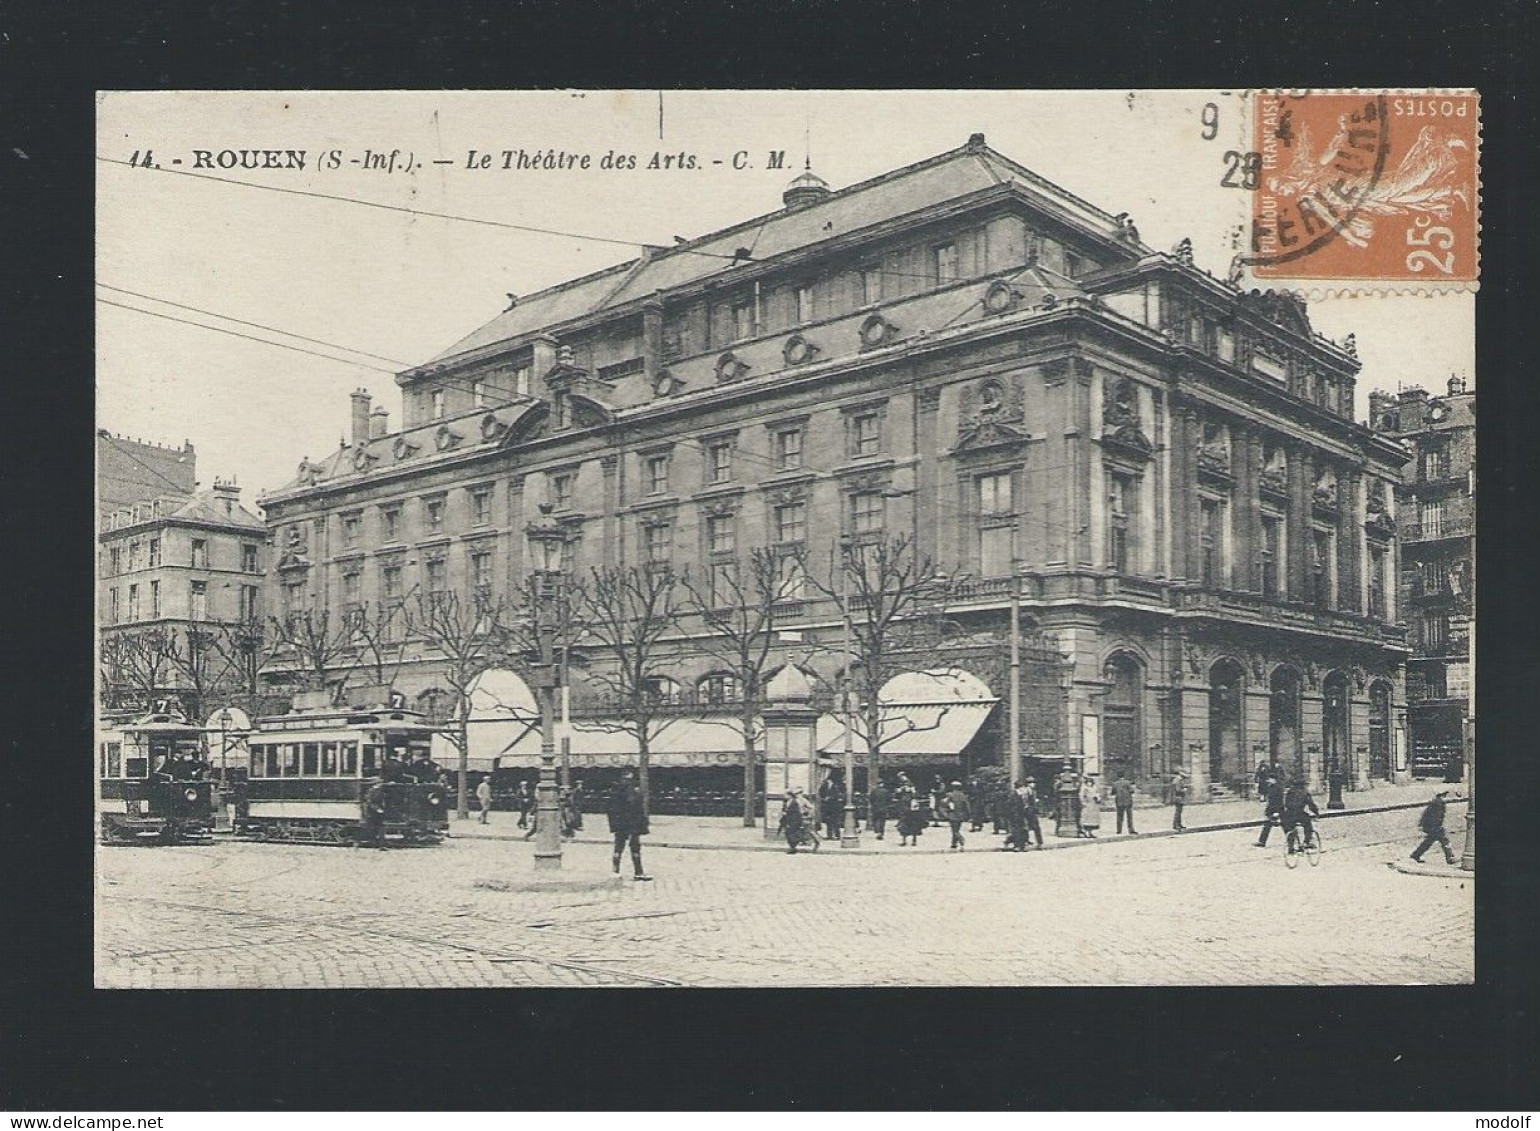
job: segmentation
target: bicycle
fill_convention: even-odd
[[[1312,867],[1318,866],[1322,849],[1321,839],[1318,826],[1312,821],[1308,836],[1304,835],[1303,827],[1299,824],[1293,825],[1288,831],[1286,839],[1286,866],[1291,869],[1296,868],[1302,855]]]

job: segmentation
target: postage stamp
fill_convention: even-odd
[[[1370,283],[1410,283],[1436,289],[1453,283],[1465,290],[1479,278],[1479,103],[1476,91],[1256,92],[1252,109],[1253,146],[1242,172],[1251,187],[1250,246],[1241,259],[1258,280],[1333,280]]]

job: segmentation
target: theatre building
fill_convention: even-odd
[[[697,574],[760,545],[805,551],[811,569],[827,569],[839,539],[901,534],[970,580],[948,611],[958,637],[914,666],[949,669],[944,693],[972,706],[905,754],[918,764],[968,768],[1002,759],[1009,746],[1008,627],[1012,591],[1019,595],[1025,645],[1018,729],[1029,771],[1050,773],[1066,755],[1154,789],[1181,766],[1201,798],[1238,788],[1267,754],[1321,788],[1334,768],[1350,789],[1397,776],[1391,736],[1404,717],[1405,636],[1397,603],[1396,484],[1405,455],[1395,441],[1353,421],[1355,351],[1313,332],[1304,304],[1278,293],[1245,293],[1195,266],[1188,241],[1165,253],[1144,245],[1131,221],[1071,195],[973,138],[962,147],[836,191],[808,172],[791,183],[778,211],[527,297],[426,364],[399,374],[404,409],[398,428],[363,394],[354,394],[351,440],[262,500],[278,553],[276,588],[290,609],[404,601],[411,592],[506,590],[535,565],[526,531],[546,503],[565,531],[562,569],[668,560]],[[784,610],[782,657],[828,677],[841,665],[833,605],[810,586]],[[703,718],[732,695],[685,628],[659,678],[662,691]],[[396,683],[411,696],[436,697],[433,667],[410,650]],[[900,693],[893,709],[927,710]]]

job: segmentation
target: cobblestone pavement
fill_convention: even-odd
[[[359,987],[1026,984],[1455,983],[1473,979],[1473,881],[1401,874],[1388,866],[1416,845],[1415,810],[1324,821],[1326,851],[1318,867],[1286,868],[1279,838],[1264,852],[1245,829],[1178,837],[1106,839],[1081,851],[1015,854],[983,850],[1000,842],[986,833],[969,837],[969,851],[946,855],[842,855],[834,845],[815,855],[650,849],[646,858],[654,883],[612,878],[605,846],[569,843],[560,879],[551,887],[536,882],[530,844],[459,837],[432,848],[388,852],[249,844],[98,850],[97,984],[104,987]],[[1451,807],[1451,826],[1457,828],[1464,808]]]

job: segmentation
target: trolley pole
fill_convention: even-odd
[[[538,786],[534,864],[536,871],[559,870],[562,866],[562,848],[556,760],[555,712],[555,693],[560,671],[554,661],[552,636],[554,631],[551,610],[559,584],[557,576],[551,572],[542,570],[539,576],[537,589],[536,628],[539,650],[539,662],[536,677],[541,727],[541,766]]]

